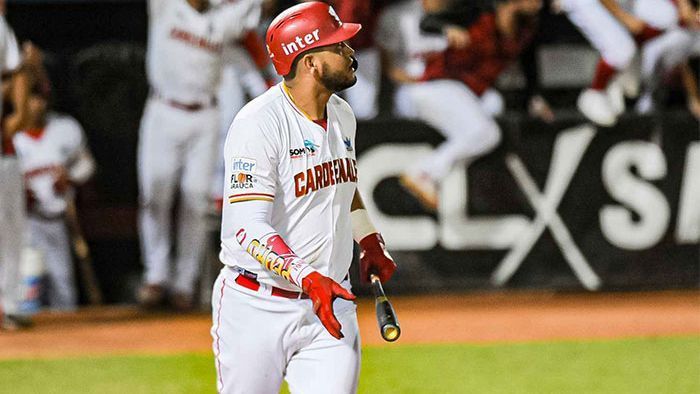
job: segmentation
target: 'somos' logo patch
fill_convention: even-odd
[[[303,148],[289,149],[290,158],[295,159],[293,158],[298,158],[305,155],[310,156],[315,156],[316,150],[319,146],[312,141],[305,139]]]

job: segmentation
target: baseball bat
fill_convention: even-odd
[[[373,293],[375,297],[375,301],[376,315],[381,336],[386,341],[391,342],[395,341],[400,337],[401,329],[393,307],[385,293],[380,280],[378,276],[372,273],[370,277]]]
[[[83,235],[78,218],[74,200],[70,197],[67,202],[66,216],[66,220],[75,254],[78,260],[79,273],[84,284],[89,303],[92,305],[98,305],[102,304],[103,300],[102,294],[94,271],[92,265],[92,261],[88,244]]]

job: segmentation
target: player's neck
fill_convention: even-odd
[[[320,120],[326,118],[326,105],[332,93],[317,84],[303,83],[299,83],[295,81],[283,81],[285,89],[293,103],[311,120]]]
[[[209,6],[208,2],[202,1],[191,0],[187,0],[188,4],[195,10],[200,13],[202,13],[206,11],[209,7]]]
[[[43,129],[46,125],[46,114],[42,114],[44,115],[33,116],[29,119],[27,123],[28,127],[26,128],[31,129]]]

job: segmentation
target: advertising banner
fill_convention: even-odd
[[[419,123],[391,120],[359,124],[357,141],[359,186],[377,227],[382,231],[390,249],[402,266],[396,277],[398,287],[409,289],[432,288],[486,288],[519,287],[602,290],[698,287],[700,271],[700,130],[697,122],[686,113],[673,113],[658,117],[624,117],[614,128],[598,128],[577,118],[549,124],[525,119],[512,119],[501,122],[505,142],[496,151],[474,162],[455,168],[442,185],[438,213],[429,213],[399,185],[397,177],[443,141],[438,133]]]

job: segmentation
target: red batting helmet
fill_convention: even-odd
[[[290,72],[292,62],[300,54],[310,49],[337,43],[350,39],[361,29],[361,25],[354,23],[343,23],[330,5],[317,1],[298,4],[285,10],[274,19],[267,31],[266,38],[267,49],[276,71],[279,75],[284,76]]]

